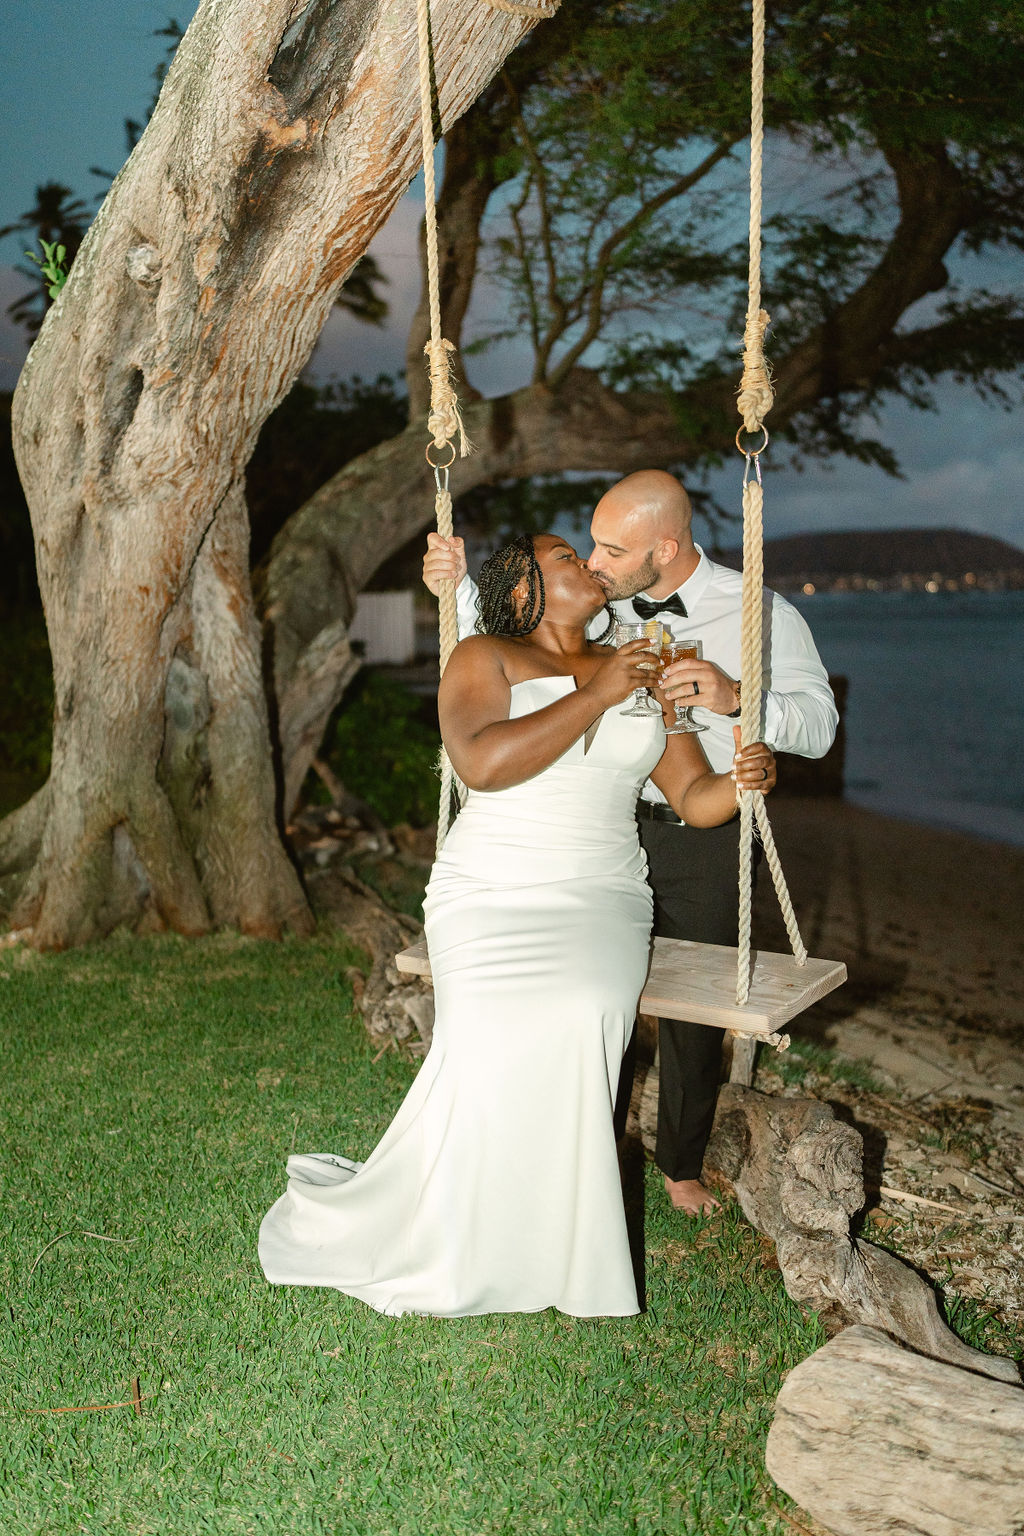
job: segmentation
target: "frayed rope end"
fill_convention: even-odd
[[[435,446],[440,449],[458,436],[460,457],[466,457],[474,451],[464,427],[452,378],[452,363],[456,348],[450,341],[427,341],[424,351],[427,356],[431,389],[431,403],[428,418],[428,428]]]

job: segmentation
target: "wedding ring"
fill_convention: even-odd
[[[762,768],[762,781],[766,781],[769,775],[768,774],[767,768]]]
[[[693,683],[693,693],[695,697],[700,694],[699,685],[696,679]]]

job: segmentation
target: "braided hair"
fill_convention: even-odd
[[[542,573],[536,555],[532,537],[522,534],[495,552],[485,561],[478,578],[479,607],[480,613],[476,626],[478,633],[518,637],[527,635],[536,629],[544,613],[546,599]],[[527,592],[521,611],[517,611],[513,590],[525,576],[527,584]]]

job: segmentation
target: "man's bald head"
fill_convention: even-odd
[[[661,470],[644,470],[628,475],[611,487],[598,504],[597,510],[615,517],[628,519],[637,530],[644,528],[656,539],[673,539],[682,544],[689,542],[692,523],[692,507],[686,489],[673,475]]]
[[[692,509],[686,490],[676,478],[661,470],[644,470],[629,475],[613,486],[597,503],[590,527],[595,547],[589,563],[611,599],[630,597],[638,592],[655,590],[660,597],[675,589],[692,571],[698,558],[692,539]]]

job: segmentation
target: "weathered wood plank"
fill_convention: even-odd
[[[843,962],[809,958],[802,968],[791,955],[755,951],[749,1001],[743,1008],[735,1004],[736,950],[732,947],[656,938],[650,970],[641,1001],[642,1011],[664,1017],[680,1018],[746,1033],[766,1036],[777,1031],[798,1013],[842,984],[848,975]]]
[[[801,968],[792,956],[755,951],[749,1004],[740,1008],[735,1002],[736,951],[729,947],[658,938],[654,940],[652,962],[639,1007],[641,1012],[661,1017],[676,1018],[728,1029],[741,1034],[771,1039],[786,1022],[846,981],[847,972],[844,963],[823,959],[811,959]],[[429,978],[431,969],[425,939],[398,954],[395,962],[397,970]]]

